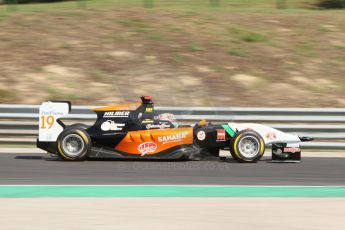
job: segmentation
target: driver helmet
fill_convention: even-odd
[[[178,124],[176,119],[174,115],[175,114],[168,113],[164,113],[159,115],[159,120],[164,121],[170,121],[176,129],[177,127],[178,129]]]

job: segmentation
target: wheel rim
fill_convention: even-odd
[[[69,134],[63,139],[62,144],[63,149],[66,154],[73,157],[77,156],[83,151],[84,147],[84,141],[82,137],[76,134]]]
[[[248,158],[252,158],[256,156],[259,152],[259,145],[260,147],[259,141],[256,137],[252,136],[244,136],[240,141],[238,147],[240,152],[244,157]]]

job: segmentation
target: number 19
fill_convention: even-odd
[[[43,115],[42,117],[41,115],[41,122],[42,120],[41,127],[42,129],[46,129],[46,123],[49,126],[48,129],[52,128],[53,125],[55,121],[53,116],[47,116],[47,117]]]

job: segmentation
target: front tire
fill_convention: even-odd
[[[68,128],[63,131],[59,136],[57,142],[58,150],[58,154],[63,160],[72,161],[82,161],[86,159],[87,158],[91,148],[91,141],[90,137],[86,131],[82,128],[78,127],[73,128],[72,126],[72,128]]]
[[[265,151],[265,146],[263,138],[256,132],[251,130],[245,130],[236,134],[232,140],[230,144],[230,152],[233,158],[239,162],[245,163],[250,163],[258,161],[263,155]]]

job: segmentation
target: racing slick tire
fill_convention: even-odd
[[[90,126],[87,125],[82,123],[74,123],[76,124],[69,125],[68,128],[75,128],[88,129]]]
[[[263,138],[256,132],[251,130],[244,130],[242,131],[237,133],[232,140],[230,144],[230,152],[233,158],[239,162],[244,163],[252,163],[258,161],[263,155],[265,151],[265,146]]]
[[[57,151],[59,156],[64,160],[69,161],[81,161],[85,160],[88,156],[91,149],[91,139],[87,132],[81,127],[72,127],[64,130],[59,136],[57,142],[58,151]]]

